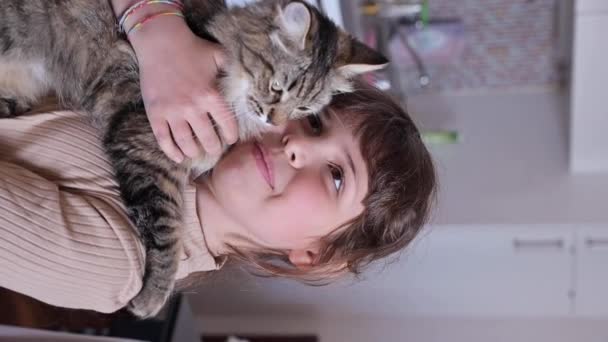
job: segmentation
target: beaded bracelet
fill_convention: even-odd
[[[126,33],[128,35],[132,32],[136,31],[137,30],[147,22],[155,18],[162,16],[176,16],[184,18],[184,17],[183,13],[175,11],[171,11],[173,12],[162,12],[154,14],[151,15],[144,18],[131,27]]]
[[[124,25],[130,16],[138,10],[148,5],[160,4],[164,4],[169,5],[175,7],[179,10],[182,11],[184,7],[183,3],[178,0],[142,0],[137,2],[131,6],[122,14],[118,23],[119,31],[123,33],[126,32]],[[128,31],[132,31],[133,27]],[[168,11],[164,13],[169,13]],[[175,13],[174,11],[170,13]],[[144,21],[142,20],[140,24]]]

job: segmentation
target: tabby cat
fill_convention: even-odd
[[[141,97],[137,62],[133,51],[123,34],[118,32],[115,16],[108,0],[83,1],[79,0],[2,0],[0,7],[0,117],[16,116],[34,104],[43,95],[54,93],[66,108],[84,111],[101,133],[104,147],[113,166],[129,216],[137,228],[146,251],[145,275],[142,289],[129,305],[129,310],[140,318],[157,314],[173,289],[180,248],[181,190],[193,166],[200,171],[208,169],[218,160],[204,157],[192,164],[175,165],[159,148],[147,120]],[[240,8],[227,9],[223,0],[186,0],[184,13],[189,26],[198,36],[221,43],[226,50],[229,61],[220,80],[220,87],[238,119],[240,139],[255,137],[270,125],[316,113],[329,103],[332,93],[350,91],[349,77],[360,73],[380,68],[388,62],[385,58],[339,29],[315,8],[302,1],[290,0],[265,0]]]

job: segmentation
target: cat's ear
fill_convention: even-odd
[[[350,77],[368,72],[379,70],[387,66],[390,61],[380,53],[357,40],[351,37],[348,37],[348,44],[341,44],[340,50],[344,50],[339,55],[337,67],[338,71],[347,77]]]
[[[306,39],[311,26],[311,21],[312,19],[310,11],[303,3],[295,1],[290,3],[283,8],[279,7],[278,12],[277,21],[281,29],[288,38],[300,49],[304,49],[306,44]]]

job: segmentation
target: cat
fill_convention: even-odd
[[[3,0],[0,10],[0,118],[20,115],[45,94],[54,93],[65,108],[83,111],[100,133],[103,146],[112,164],[123,201],[145,247],[146,257],[142,289],[129,303],[128,309],[137,317],[151,317],[161,309],[174,287],[180,248],[179,230],[181,222],[182,188],[193,168],[200,172],[210,169],[218,159],[202,156],[191,163],[175,164],[160,150],[147,120],[140,91],[137,61],[134,52],[123,34],[118,31],[116,19],[109,1],[53,0]],[[385,57],[353,38],[312,6],[301,0],[264,0],[241,7],[227,8],[223,0],[185,0],[185,21],[196,35],[220,43],[227,53],[228,61],[219,80],[220,89],[237,116],[240,140],[256,137],[271,125],[316,114],[328,103],[334,93],[351,91],[349,79],[358,74],[379,69],[388,63]]]

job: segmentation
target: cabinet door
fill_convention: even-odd
[[[608,225],[603,226],[590,226],[577,228],[577,251],[576,276],[575,281],[576,285],[575,302],[575,310],[576,314],[584,316],[608,316]]]
[[[608,13],[595,15],[575,15],[574,38],[573,64],[571,100],[570,137],[570,165],[573,172],[608,172],[608,135],[605,130],[608,125],[608,108],[606,104],[606,84],[608,80],[608,69],[606,65],[608,58],[608,44],[605,33],[608,32]],[[607,7],[608,1],[601,0]]]
[[[416,244],[402,265],[403,306],[412,314],[494,316],[527,316],[566,315],[570,313],[571,266],[573,235],[569,227],[492,226],[478,227],[454,227],[436,228]]]

